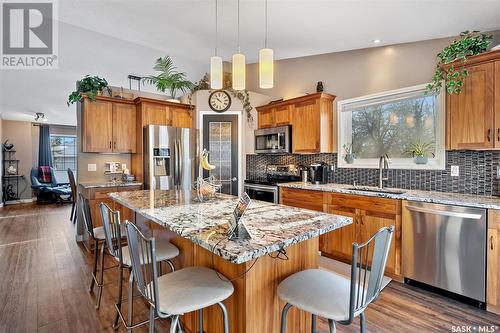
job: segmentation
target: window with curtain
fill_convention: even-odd
[[[59,182],[67,182],[67,169],[69,168],[76,172],[77,167],[76,154],[76,136],[72,135],[66,135],[50,134],[50,142],[52,157],[52,164],[56,177]]]
[[[445,107],[443,94],[425,94],[425,85],[411,87],[342,101],[338,102],[339,118],[339,132],[338,163],[339,167],[356,168],[378,168],[379,157],[386,154],[390,157],[389,164],[391,168],[409,169],[445,169],[445,151],[444,147],[445,131]],[[428,162],[424,164],[416,164],[410,151],[417,144],[425,145],[428,158]],[[353,153],[353,158],[345,157],[349,151]]]

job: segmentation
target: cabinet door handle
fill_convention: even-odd
[[[361,221],[361,225],[364,225],[364,216],[362,216],[360,217]]]
[[[110,150],[112,147],[112,142],[110,140],[109,145]]]
[[[487,134],[487,138],[488,142],[491,142],[491,129],[488,129]]]
[[[114,143],[114,149],[118,148],[117,147],[117,145],[115,141]]]
[[[490,249],[493,250],[494,248],[494,237],[492,236],[490,236]]]
[[[500,141],[500,128],[497,128],[497,141]]]

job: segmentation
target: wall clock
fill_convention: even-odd
[[[212,110],[218,112],[224,112],[228,110],[231,105],[231,98],[229,94],[225,91],[223,90],[218,90],[213,92],[212,92],[209,97],[209,105]]]

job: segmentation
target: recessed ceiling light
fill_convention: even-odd
[[[375,44],[380,44],[381,42],[381,40],[379,39],[374,39],[373,42]]]

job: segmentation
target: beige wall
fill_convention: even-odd
[[[31,122],[20,121],[2,120],[2,143],[9,138],[9,142],[14,144],[16,152],[15,158],[19,160],[19,168],[18,173],[24,175],[25,179],[20,181],[20,189],[24,189],[20,196],[21,199],[30,199],[33,197],[31,189],[30,174],[32,167],[37,165],[38,157],[38,127],[33,126]]]
[[[324,91],[336,95],[338,100],[346,99],[384,91],[406,87],[429,82],[432,76],[436,62],[436,56],[452,39],[447,38],[426,41],[327,54],[275,61],[275,76],[274,89],[260,89],[258,79],[258,64],[252,64],[247,66],[247,89],[278,98],[290,98],[306,93],[316,92],[316,81],[323,81]],[[491,45],[496,45],[500,43],[500,31],[494,32],[496,38]],[[279,55],[279,50],[275,50],[275,54]]]

